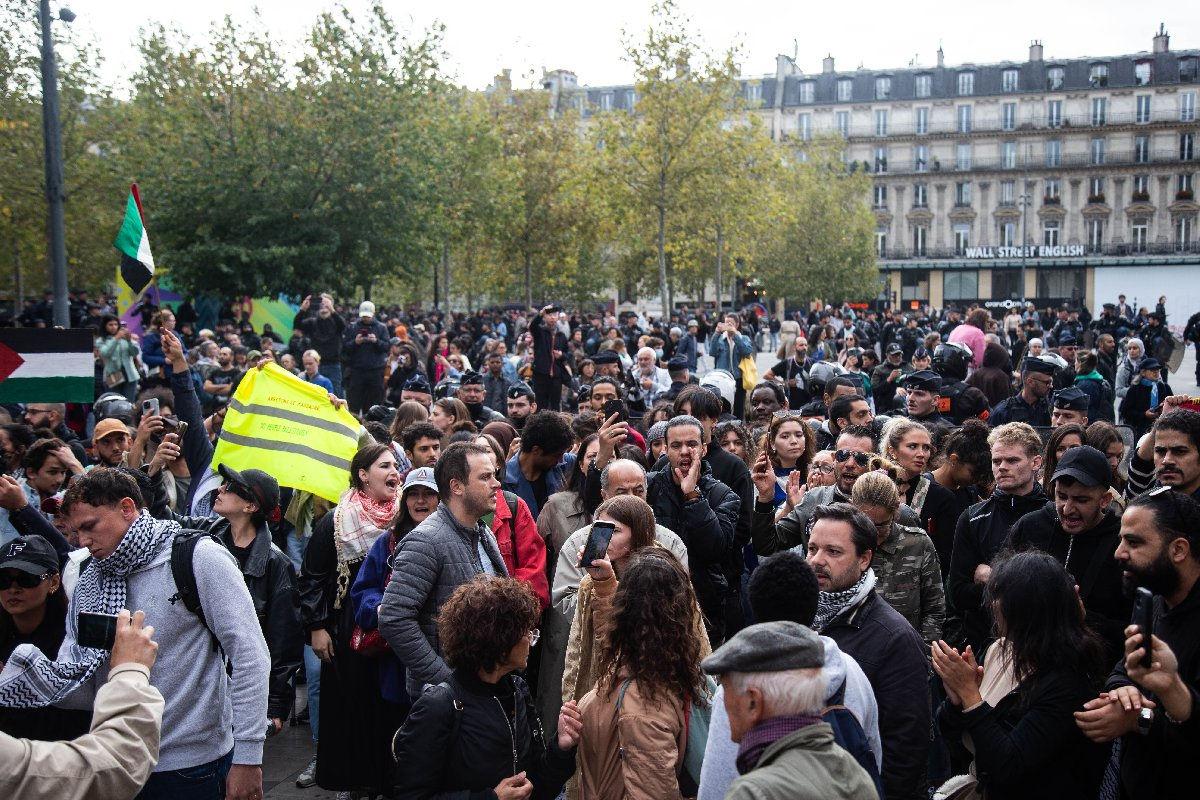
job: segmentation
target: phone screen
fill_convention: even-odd
[[[580,565],[585,568],[593,562],[606,554],[607,548],[615,530],[615,525],[610,522],[599,521],[593,523],[582,555]]]
[[[111,650],[115,640],[117,617],[113,615],[100,613],[80,612],[78,616],[78,629],[77,642],[79,646],[103,650]]]

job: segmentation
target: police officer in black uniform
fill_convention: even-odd
[[[1053,376],[1057,369],[1056,364],[1042,358],[1030,356],[1024,359],[1021,366],[1022,388],[1019,393],[1003,401],[993,408],[988,421],[992,427],[1011,422],[1024,422],[1035,427],[1049,427],[1051,415],[1050,403],[1048,399],[1053,385]]]
[[[938,411],[952,421],[954,425],[960,425],[968,418],[974,417],[987,420],[989,415],[990,407],[987,398],[979,388],[968,385],[965,381],[972,356],[969,346],[959,343],[946,343],[936,346],[932,359],[932,367],[941,376],[943,383],[940,392]]]
[[[931,370],[919,370],[904,377],[901,384],[907,393],[906,402],[906,411],[909,418],[922,423],[929,428],[935,439],[935,445],[954,425],[953,421],[939,412],[939,401],[943,399],[940,394],[943,382],[940,376]]]
[[[1085,427],[1089,424],[1088,413],[1090,397],[1078,387],[1072,386],[1053,393],[1051,419],[1051,427],[1056,428],[1066,424],[1074,423]]]
[[[667,370],[672,382],[668,391],[664,393],[663,398],[673,402],[679,393],[688,386],[698,384],[696,377],[690,374],[687,356],[674,356],[667,363]]]

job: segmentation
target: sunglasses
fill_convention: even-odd
[[[537,628],[530,630],[528,635],[531,647],[537,645],[540,639],[540,632]]]
[[[50,573],[44,573],[40,575],[34,575],[23,572],[19,572],[15,574],[0,574],[0,591],[7,590],[15,584],[20,587],[26,589],[34,589],[49,577]]]
[[[838,463],[843,463],[852,457],[856,464],[861,467],[865,467],[870,463],[871,455],[863,452],[844,449],[840,449],[835,452],[834,457]]]
[[[254,503],[258,502],[257,498],[252,496],[248,489],[237,484],[227,482],[221,485],[220,491],[232,493],[236,496],[248,502]]]

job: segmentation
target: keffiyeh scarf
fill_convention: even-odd
[[[376,540],[387,532],[393,523],[401,500],[400,492],[391,503],[380,503],[361,491],[352,488],[343,494],[334,510],[334,541],[337,557],[337,590],[334,600],[334,608],[339,610],[350,587],[351,577],[349,565],[363,560]]]
[[[155,520],[144,510],[130,527],[113,553],[104,559],[91,558],[80,576],[70,603],[66,621],[68,649],[62,653],[63,661],[54,661],[55,654],[45,654],[30,644],[19,645],[13,652],[0,676],[0,706],[24,708],[44,707],[62,700],[91,678],[108,655],[105,651],[82,647],[76,644],[78,612],[116,614],[127,606],[127,582],[130,575],[149,564],[174,539],[181,527],[176,522]]]
[[[812,626],[815,631],[822,632],[827,625],[843,611],[859,602],[875,587],[876,578],[872,569],[868,569],[855,584],[843,590],[831,592],[820,591],[818,597],[818,607]]]

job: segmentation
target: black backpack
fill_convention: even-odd
[[[208,539],[224,548],[224,544],[214,533],[193,529],[181,529],[172,541],[170,561],[172,575],[178,592],[168,600],[173,603],[177,600],[183,603],[184,607],[196,616],[204,628],[208,631],[213,644],[214,651],[222,651],[219,641],[208,624],[203,611],[193,568],[194,553],[197,546],[203,539]],[[227,661],[227,671],[231,670],[231,664]]]
[[[872,779],[879,797],[884,797],[879,771],[876,760],[862,725],[852,712],[844,706],[845,680],[834,695],[829,699],[829,703],[820,715],[821,719],[831,726],[835,743],[851,755]]]

